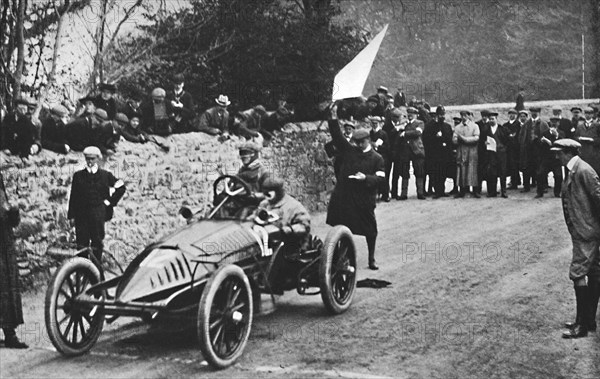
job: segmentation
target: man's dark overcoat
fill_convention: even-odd
[[[9,206],[4,184],[4,180],[0,173],[0,280],[0,328],[9,328],[13,329],[23,323],[22,304],[20,292],[20,286],[14,239],[11,227],[15,226],[14,220],[10,220],[9,213]]]
[[[343,136],[337,120],[329,120],[329,128],[333,141],[340,154],[342,162],[340,169],[339,178],[330,199],[326,223],[332,226],[339,225],[346,225],[355,235],[372,236],[377,236],[377,225],[375,216],[376,198],[378,191],[384,179],[384,162],[382,157],[372,149],[366,152],[361,151],[349,143]],[[348,177],[362,171],[366,176],[366,180],[360,181]]]

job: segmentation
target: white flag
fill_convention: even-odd
[[[382,41],[390,24],[386,24],[383,29],[360,53],[337,74],[334,80],[332,95],[332,101],[349,98],[358,97],[362,96],[363,89]]]

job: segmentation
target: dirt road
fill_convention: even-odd
[[[0,377],[257,377],[303,377],[484,378],[526,377],[531,378],[600,378],[600,333],[578,340],[560,339],[561,323],[574,317],[574,294],[567,274],[571,244],[563,219],[560,200],[552,197],[534,200],[533,195],[510,191],[508,199],[447,199],[419,201],[412,195],[408,202],[381,203],[377,209],[380,232],[378,250],[379,272],[366,270],[366,243],[357,238],[360,255],[359,278],[379,278],[393,282],[391,289],[359,289],[349,312],[334,318],[327,315],[318,296],[302,297],[292,292],[281,298],[276,312],[255,321],[249,343],[240,362],[228,370],[216,372],[206,366],[191,333],[174,333],[163,330],[149,330],[143,325],[126,321],[108,328],[90,354],[74,359],[64,359],[54,351],[45,334],[43,322],[43,295],[36,292],[25,297],[26,323],[20,330],[21,336],[34,347],[25,351],[0,349]],[[324,215],[315,215],[315,222],[318,235],[325,235]]]

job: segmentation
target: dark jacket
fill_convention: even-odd
[[[18,218],[15,211],[11,210],[5,189],[3,176],[0,174],[0,263],[0,328],[9,328],[13,329],[23,323],[22,303],[20,291],[21,287],[19,277],[19,272],[17,264],[17,254],[15,249],[12,228],[18,224]]]
[[[144,143],[148,141],[148,135],[139,128],[135,129],[128,124],[127,125],[121,126],[119,130],[120,135],[124,137],[127,141],[139,143]]]
[[[96,108],[100,108],[105,110],[107,113],[109,119],[112,120],[115,118],[117,111],[117,103],[114,97],[113,97],[108,100],[106,100],[102,99],[101,95],[97,95],[94,99],[93,101]]]
[[[69,145],[67,138],[67,128],[62,120],[57,120],[50,116],[43,124],[41,133],[42,137],[42,148],[53,151],[59,153],[64,154],[68,153],[64,145]]]
[[[96,134],[95,130],[97,126],[93,116],[86,116],[77,118],[66,125],[66,138],[69,146],[75,151],[83,151],[84,148],[95,144],[95,140],[94,135]]]
[[[200,117],[198,124],[198,130],[217,129],[222,133],[229,133],[229,112],[221,107],[216,106],[206,110]]]
[[[389,139],[387,133],[381,129],[376,132],[373,130],[370,131],[370,136],[372,143],[373,149],[383,157],[385,161],[390,160],[390,148]],[[376,142],[380,139],[382,142],[381,146],[376,146]]]
[[[124,183],[108,171],[100,169],[94,174],[90,173],[86,168],[74,173],[69,202],[68,215],[68,219],[79,219],[87,217],[91,209],[106,207],[107,220],[112,217],[112,209],[119,201],[124,194],[126,190]],[[110,188],[114,188],[114,193],[110,196]],[[105,199],[109,201],[110,205],[104,203]]]
[[[434,162],[438,164],[452,161],[452,151],[453,145],[452,141],[453,133],[452,127],[446,122],[433,121],[426,125],[423,134],[423,143],[425,148],[426,160],[426,166]],[[441,132],[441,137],[437,134]]]
[[[165,116],[158,118],[155,114],[154,101],[150,101],[141,105],[142,117],[140,128],[145,132],[149,134],[155,134],[161,136],[169,136],[173,131],[173,120],[172,122],[173,112],[171,102],[165,101]]]
[[[41,148],[40,128],[35,126],[27,116],[18,116],[15,114],[10,114],[5,117],[2,123],[3,124],[1,130],[2,132],[0,144],[1,143],[2,150],[6,149],[10,150],[11,154],[23,157],[28,157],[30,154],[30,150],[33,145],[37,145]]]
[[[382,157],[372,149],[367,152],[360,151],[357,147],[353,146],[344,138],[337,120],[329,120],[329,129],[334,143],[341,157],[342,161],[338,180],[330,199],[326,223],[332,226],[339,225],[346,225],[355,235],[372,236],[377,236],[377,225],[375,215],[376,198],[379,188],[385,180],[384,161]],[[348,177],[360,172],[366,175],[366,179],[361,181]]]

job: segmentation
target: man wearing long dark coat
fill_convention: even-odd
[[[497,185],[498,179],[500,179],[501,197],[507,198],[506,191],[507,155],[507,146],[509,141],[508,132],[504,127],[498,125],[497,120],[498,113],[494,112],[489,112],[488,116],[489,120],[488,127],[484,134],[480,135],[480,139],[486,139],[486,149],[485,153],[487,157],[487,165],[484,171],[486,176],[488,197],[497,197]],[[495,149],[490,146],[491,143],[495,144]]]
[[[447,176],[447,172],[452,165],[452,138],[453,134],[452,127],[444,121],[445,117],[445,108],[441,105],[436,108],[436,119],[429,123],[425,128],[423,135],[423,141],[426,155],[425,168],[426,172],[432,181],[435,194],[432,198],[436,199],[445,196],[445,180]]]
[[[4,184],[4,180],[0,172],[0,285],[0,327],[3,329],[5,338],[5,346],[12,348],[27,348],[28,346],[20,341],[16,335],[15,330],[18,325],[23,324],[22,301],[21,301],[19,277],[12,228],[18,224],[18,210],[9,206]]]
[[[507,132],[508,136],[507,155],[507,176],[511,177],[510,189],[517,189],[521,183],[521,179],[519,171],[519,150],[518,137],[521,126],[521,122],[517,119],[518,115],[518,111],[515,109],[508,110],[509,121],[502,125]]]
[[[326,221],[329,226],[344,225],[351,230],[353,234],[366,236],[368,251],[369,269],[378,270],[375,260],[375,249],[377,233],[377,224],[375,216],[376,201],[378,190],[385,180],[384,161],[382,157],[372,149],[369,132],[364,129],[357,130],[352,138],[358,146],[354,146],[343,137],[337,119],[330,119],[328,124],[332,139],[340,155],[342,161],[338,180],[330,199]],[[335,117],[335,110],[331,115]]]

